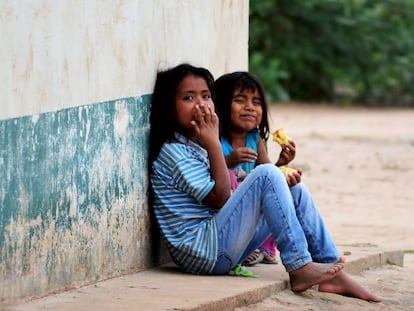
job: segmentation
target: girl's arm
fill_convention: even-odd
[[[267,163],[271,163],[270,159],[268,155],[266,147],[262,139],[259,138],[258,145],[258,154],[256,162],[256,165]]]
[[[230,177],[224,157],[222,153],[221,146],[219,140],[217,144],[212,145],[207,149],[210,161],[210,174],[212,179],[215,180],[215,185],[208,195],[206,197],[203,202],[208,205],[217,208],[221,208],[230,196],[230,190],[231,186],[230,181]]]
[[[207,150],[210,162],[210,172],[211,178],[215,181],[215,185],[208,195],[205,198],[203,202],[207,205],[217,208],[221,208],[230,196],[230,178],[225,159],[223,155],[219,138],[219,120],[211,105],[201,105],[196,108],[196,112],[194,115],[194,121],[192,121],[199,144]]]

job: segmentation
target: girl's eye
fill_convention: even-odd
[[[234,102],[239,103],[243,103],[244,102],[244,98],[240,97],[234,97],[233,100]]]
[[[189,101],[193,100],[193,96],[189,95],[187,97],[186,95],[183,99],[187,101]]]
[[[204,96],[203,94],[203,99],[210,99],[211,98],[210,94],[205,94]]]
[[[257,106],[261,106],[262,104],[262,102],[258,100],[254,101],[253,100],[253,105]]]

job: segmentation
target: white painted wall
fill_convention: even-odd
[[[0,5],[0,25],[2,41],[0,51],[1,68],[0,73],[0,120],[35,114],[120,98],[151,93],[156,70],[174,66],[182,61],[209,68],[215,76],[234,70],[248,70],[248,0],[67,0],[1,0]]]
[[[83,285],[131,271],[136,271],[157,263],[152,247],[155,240],[149,231],[150,221],[146,204],[146,168],[149,96],[142,96],[152,92],[156,71],[185,62],[209,68],[216,77],[225,72],[248,69],[248,0],[0,0],[0,151],[0,170],[7,172],[0,185],[0,228],[4,231],[0,256],[0,304],[5,304],[29,297],[38,297],[54,291]],[[71,223],[55,225],[60,214],[65,221],[71,217]],[[33,186],[45,185],[43,193]],[[114,136],[107,122],[113,122]],[[122,139],[117,138],[122,131]]]

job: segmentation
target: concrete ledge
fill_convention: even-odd
[[[339,248],[343,254],[349,254],[345,255],[346,261],[346,271],[350,274],[358,274],[365,270],[377,268],[383,265],[390,264],[401,266],[403,265],[404,254],[402,250],[389,250],[387,251],[378,249],[375,245],[369,244],[360,244],[356,245],[340,245]]]
[[[259,277],[255,278],[248,278],[229,276],[196,276],[183,273],[172,264],[168,264],[157,268],[109,280],[75,290],[69,291],[13,306],[0,310],[17,311],[52,310],[65,311],[101,310],[105,311],[114,310],[192,310],[196,311],[231,310],[238,307],[258,302],[276,293],[289,288],[288,277],[281,263],[274,265],[259,264],[249,269]],[[341,251],[348,254],[346,258],[346,270],[353,275],[368,269],[377,268],[387,263],[403,265],[403,251],[383,250],[373,246],[340,246]]]

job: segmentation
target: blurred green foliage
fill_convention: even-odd
[[[363,103],[369,105],[385,105],[414,106],[414,0],[250,0],[249,53],[249,70],[261,78],[271,100],[334,101],[342,101]]]

